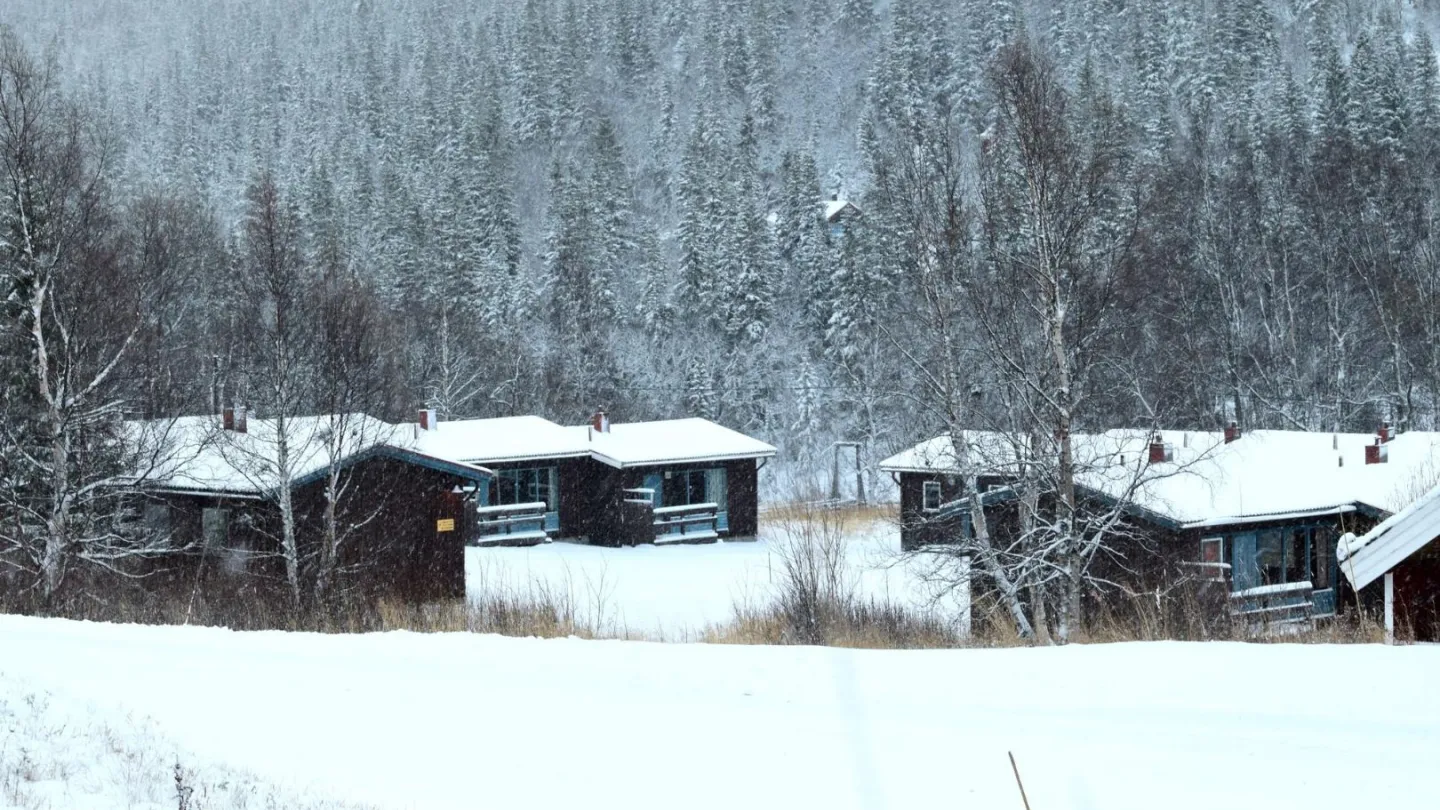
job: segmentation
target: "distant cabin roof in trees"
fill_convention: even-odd
[[[226,429],[218,415],[128,422],[126,428],[137,465],[135,476],[140,486],[155,491],[221,494],[238,497],[269,498],[277,493],[283,477],[278,463],[280,430],[278,419],[239,419],[243,430]],[[419,447],[409,426],[398,426],[364,414],[352,414],[293,417],[285,420],[290,486],[302,486],[319,478],[333,463],[344,467],[371,457],[387,457],[481,481],[492,474],[483,467],[432,454]]]
[[[1151,462],[1152,431],[1114,430],[1096,434],[1075,434],[1073,443],[1077,467],[1077,483],[1093,493],[1120,499],[1130,492],[1129,501],[1158,520],[1183,529],[1314,516],[1360,510],[1386,514],[1403,510],[1440,475],[1440,433],[1402,433],[1383,445],[1385,463],[1367,463],[1367,456],[1378,455],[1373,434],[1254,430],[1227,444],[1223,432],[1160,431],[1163,461]],[[880,462],[882,471],[895,472],[1014,476],[1018,469],[1016,443],[1006,434],[966,430],[960,440],[966,463],[959,463],[953,441],[946,435],[919,444]]]
[[[1350,580],[1353,587],[1359,589],[1368,585],[1440,537],[1440,484],[1408,506],[1377,525],[1364,536],[1357,538],[1350,534],[1342,538],[1337,553],[1340,568]]]
[[[823,203],[824,217],[827,222],[835,222],[842,214],[853,215],[857,215],[861,212],[854,204],[848,201],[836,199],[828,200]]]
[[[589,457],[616,468],[665,464],[770,457],[777,452],[773,446],[701,418],[609,424],[609,432],[596,430],[592,425],[562,426],[537,416],[439,422],[433,430],[418,431],[419,446],[436,455],[479,463],[581,457]]]

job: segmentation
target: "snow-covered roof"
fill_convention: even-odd
[[[1011,437],[999,432],[966,430],[953,437],[944,435],[920,443],[887,458],[880,463],[880,469],[888,472],[957,473],[966,468],[982,469],[984,474],[1013,474],[1016,454]]]
[[[857,212],[860,210],[847,200],[829,200],[824,202],[824,216],[827,221],[833,221],[835,217],[847,208],[850,208]]]
[[[588,456],[591,450],[584,435],[538,416],[519,416],[437,422],[435,429],[417,431],[415,439],[417,446],[435,455],[475,463],[498,463],[510,461]]]
[[[476,463],[488,463],[580,457],[591,457],[610,466],[621,467],[768,457],[776,453],[775,447],[710,421],[701,418],[611,424],[609,433],[595,431],[588,425],[565,427],[538,416],[524,416],[439,422],[434,430],[416,432],[418,446],[436,455]]]
[[[222,429],[218,416],[196,416],[126,423],[132,448],[137,448],[134,477],[139,485],[154,491],[213,493],[261,498],[272,497],[282,480],[278,459],[280,423],[273,419],[248,419],[245,433]],[[304,485],[326,471],[332,460],[343,465],[373,455],[393,457],[478,480],[490,473],[485,468],[428,452],[417,446],[409,427],[394,425],[364,414],[354,414],[293,417],[285,420],[285,436],[288,447],[288,478],[292,486]]]
[[[1347,534],[1341,541],[1337,550],[1339,566],[1356,590],[1363,588],[1430,543],[1440,537],[1440,486],[1436,486],[1411,504],[1380,523],[1362,537]]]
[[[688,418],[672,420],[612,424],[608,433],[595,431],[586,426],[568,428],[588,438],[593,458],[616,468],[662,464],[712,461],[769,457],[775,455],[777,449],[766,443],[702,418]]]
[[[1289,431],[1253,431],[1226,445],[1222,433],[1163,431],[1160,436],[1173,449],[1172,461],[1149,464],[1150,431],[1118,430],[1095,434],[1077,434],[1074,439],[1078,483],[1091,491],[1127,501],[1181,527],[1194,528],[1337,513],[1363,506],[1387,514],[1403,509],[1440,476],[1440,433],[1406,433],[1387,443],[1387,463],[1366,465],[1364,448],[1375,440],[1371,434],[1338,434]],[[967,465],[956,463],[957,454],[948,436],[918,444],[881,462],[882,471],[958,473],[967,468],[980,474],[1013,475],[1016,468],[1014,445],[1003,433],[967,432],[961,435]]]

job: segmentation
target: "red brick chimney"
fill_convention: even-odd
[[[421,431],[428,431],[438,429],[438,417],[435,409],[431,408],[427,408],[418,410],[418,417],[417,422],[418,426]]]
[[[1385,444],[1393,439],[1391,424],[1387,421],[1381,423],[1378,429],[1377,434],[1380,444]]]
[[[1164,442],[1162,433],[1156,432],[1152,437],[1149,446],[1149,464],[1155,464],[1173,461],[1174,455],[1172,446]]]
[[[235,428],[235,416],[234,409],[230,407],[226,407],[222,409],[222,429],[226,431],[233,431]]]
[[[591,423],[591,427],[595,432],[602,433],[610,433],[610,420],[603,410],[597,410],[592,417]]]
[[[1365,462],[1367,465],[1384,463],[1388,463],[1388,446],[1385,445],[1381,436],[1377,436],[1375,442],[1365,448]]]
[[[1224,443],[1229,444],[1241,438],[1242,432],[1238,425],[1235,421],[1231,421],[1224,429]]]

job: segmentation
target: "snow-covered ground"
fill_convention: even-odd
[[[252,775],[202,761],[173,743],[152,721],[136,717],[112,705],[98,706],[50,692],[47,688],[0,672],[0,809],[35,810],[115,810],[120,807],[141,810],[245,810],[249,808],[286,808],[290,810],[336,810],[358,807],[279,789]]]
[[[1007,753],[1013,751],[1036,810],[1196,810],[1223,807],[1310,810],[1317,808],[1433,808],[1439,791],[1433,764],[1440,759],[1440,646],[1413,647],[1148,643],[1044,649],[884,651],[522,639],[467,634],[330,636],[192,628],[117,626],[0,616],[0,700],[14,702],[16,683],[45,688],[69,706],[94,706],[95,717],[148,716],[165,738],[200,761],[224,763],[290,789],[393,808],[747,808],[1020,808]],[[2,721],[0,751],[13,758],[14,732]],[[149,759],[162,780],[171,777],[170,754]],[[44,807],[85,807],[57,799]]]
[[[527,548],[472,548],[467,550],[467,587],[472,598],[496,589],[513,594],[541,588],[564,594],[584,626],[597,627],[609,635],[669,640],[696,639],[704,629],[732,621],[737,606],[759,608],[770,604],[783,574],[782,545],[806,531],[805,521],[762,521],[760,540],[690,546],[607,548],[562,542]],[[901,559],[898,526],[882,517],[828,516],[821,521],[843,521],[844,547],[849,580],[860,595],[925,611],[940,611],[952,617],[964,598],[921,575],[923,562]]]

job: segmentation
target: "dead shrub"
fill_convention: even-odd
[[[794,633],[793,618],[779,602],[763,609],[737,609],[735,618],[728,624],[710,628],[700,638],[709,644],[792,645],[796,644],[869,649],[931,649],[965,646],[965,641],[956,635],[952,625],[940,617],[891,603],[876,601],[861,601],[857,599],[842,607],[831,606],[822,613],[823,620],[812,627],[813,635],[801,636]]]

